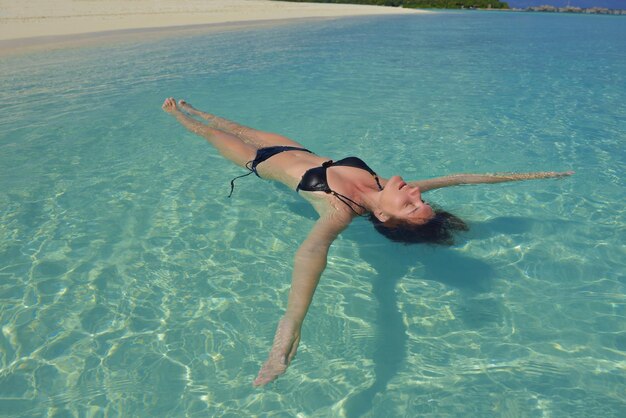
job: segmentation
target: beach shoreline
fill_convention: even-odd
[[[298,3],[263,0],[135,0],[131,2],[123,0],[56,0],[52,2],[44,0],[31,0],[26,4],[9,0],[0,0],[0,56],[9,54],[113,42],[125,39],[143,39],[151,37],[209,31],[223,31],[272,26],[310,20],[331,19],[347,17],[431,13],[421,10],[386,7],[343,4]]]
[[[340,17],[311,17],[276,19],[249,21],[199,24],[187,25],[109,30],[67,35],[56,35],[29,37],[4,40],[0,40],[0,57],[40,51],[45,51],[61,49],[110,44],[121,42],[132,42],[197,34],[218,33],[250,29],[271,28],[286,25],[345,18],[358,18],[362,16],[342,16]]]

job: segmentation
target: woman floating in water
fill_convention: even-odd
[[[280,319],[269,356],[253,383],[258,386],[269,383],[285,372],[296,353],[300,338],[302,324],[321,275],[326,266],[328,250],[335,238],[356,216],[368,216],[377,230],[392,240],[407,243],[425,242],[448,245],[452,243],[452,231],[466,230],[467,226],[458,218],[444,211],[434,209],[422,199],[422,193],[439,188],[467,184],[494,183],[568,176],[573,172],[545,172],[514,174],[459,174],[407,183],[399,175],[387,179],[380,177],[364,162],[355,156],[336,161],[316,155],[291,139],[277,134],[255,130],[198,110],[182,100],[177,104],[173,98],[167,98],[162,106],[164,110],[174,116],[185,128],[207,140],[226,158],[262,178],[278,181],[299,192],[317,210],[319,217],[309,234],[295,254],[291,288],[285,315]],[[206,123],[200,122],[190,116],[202,118]],[[231,192],[235,184],[231,180]]]

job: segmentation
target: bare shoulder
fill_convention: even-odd
[[[320,216],[313,227],[309,235],[309,239],[312,239],[329,244],[350,224],[353,218],[351,215],[339,210],[335,208],[327,202],[317,202],[314,205]]]

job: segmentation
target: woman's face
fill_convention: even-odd
[[[434,216],[434,212],[430,205],[422,200],[421,192],[417,186],[410,186],[399,176],[394,176],[389,179],[381,193],[380,204],[383,219],[380,220],[386,223],[391,223],[395,220],[403,221],[415,224],[424,224]]]

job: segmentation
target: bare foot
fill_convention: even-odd
[[[193,115],[198,116],[207,120],[210,120],[214,119],[214,116],[204,112],[199,111],[196,109],[190,104],[181,98],[178,102],[178,104],[181,109],[189,114]]]
[[[262,367],[253,383],[254,386],[262,386],[274,380],[284,373],[295,356],[300,339],[300,330],[301,324],[287,318],[282,318],[279,323],[268,359]]]
[[[162,106],[162,109],[168,113],[173,113],[179,110],[177,108],[175,99],[171,97],[170,97],[166,99],[165,100]]]
[[[186,102],[185,100],[181,99],[178,101],[178,105],[184,110],[190,109],[194,109],[193,106]]]

